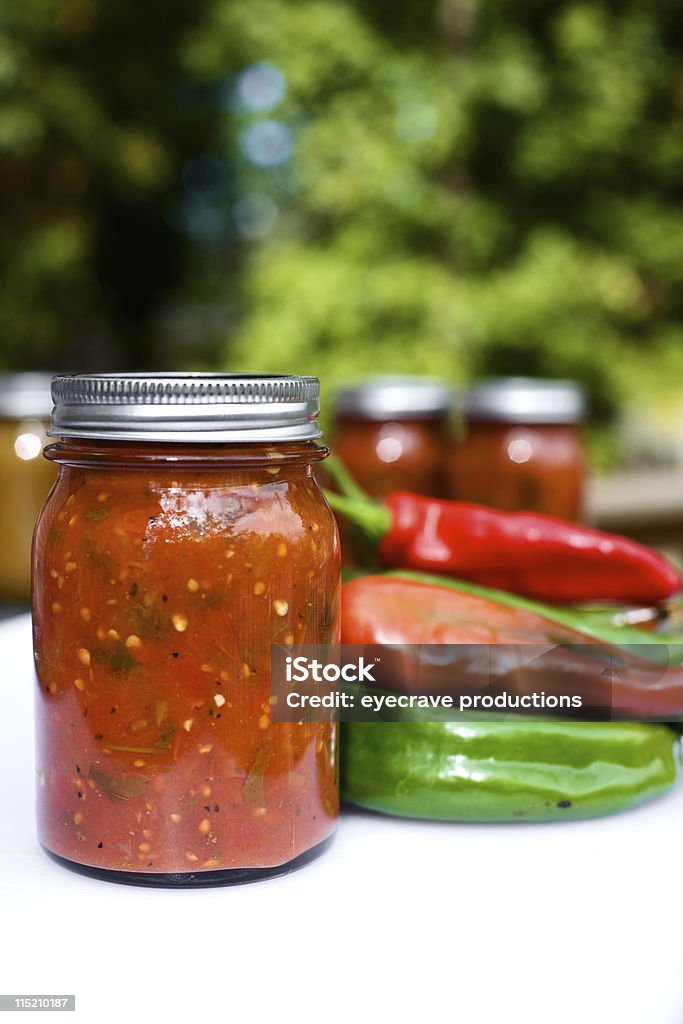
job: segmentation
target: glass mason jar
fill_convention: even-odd
[[[334,519],[314,478],[313,467],[327,452],[316,444],[319,383],[310,377],[242,377],[214,374],[58,375],[53,384],[55,408],[47,457],[59,465],[59,477],[37,524],[34,546],[34,643],[39,692],[37,714],[39,838],[46,851],[63,864],[90,875],[133,884],[196,886],[242,882],[287,872],[318,855],[332,838],[338,814],[337,725],[274,722],[270,685],[271,644],[336,643],[339,638],[339,545]]]
[[[486,381],[466,392],[462,398],[463,436],[454,442],[447,461],[449,496],[455,499],[483,504],[506,510],[532,510],[574,521],[583,518],[585,463],[580,427],[584,414],[584,400],[581,388],[571,381],[510,378]]]
[[[332,443],[333,449],[361,487],[373,496],[383,497],[396,490],[407,490],[431,497],[443,497],[445,493],[443,466],[447,439],[448,419],[452,401],[452,392],[442,380],[424,377],[397,376],[376,378],[365,383],[338,391],[335,400],[336,428]]]
[[[0,600],[28,602],[30,596],[31,542],[34,525],[46,496],[56,477],[55,468],[41,457],[52,405],[50,393],[50,374],[18,373],[0,377],[0,491],[2,495],[0,506]]]

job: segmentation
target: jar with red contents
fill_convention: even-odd
[[[361,384],[339,390],[335,401],[336,427],[332,442],[333,449],[360,486],[372,496],[383,497],[395,490],[407,490],[427,496],[444,497],[446,484],[443,473],[449,415],[453,398],[451,389],[441,380],[427,377],[393,376],[376,378]]]
[[[248,881],[290,871],[322,852],[334,834],[338,814],[337,723],[278,722],[271,690],[271,645],[336,643],[339,637],[339,545],[334,519],[316,482],[313,467],[327,452],[317,445],[318,380],[304,377],[239,377],[227,374],[61,375],[53,381],[54,412],[48,458],[59,467],[58,481],[41,513],[34,540],[33,622],[37,683],[38,836],[45,850],[63,865],[100,878],[139,885],[204,886]]]
[[[580,428],[584,415],[584,398],[580,387],[572,381],[517,378],[487,380],[465,392],[461,399],[462,436],[454,441],[447,462],[449,497],[508,510],[533,510],[569,520],[581,520],[583,513],[585,474],[585,460]]]
[[[46,496],[56,478],[55,467],[41,457],[52,406],[50,391],[51,375],[42,373],[16,373],[0,377],[0,491],[2,495],[0,506],[0,601],[28,602],[30,598],[31,542],[34,525]]]

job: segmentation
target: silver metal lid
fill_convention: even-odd
[[[486,380],[461,395],[458,406],[467,421],[551,424],[574,424],[582,422],[585,412],[585,402],[583,390],[573,381],[515,377]]]
[[[371,420],[382,420],[396,418],[436,418],[447,414],[453,403],[454,392],[442,379],[423,376],[394,375],[377,377],[358,385],[338,390],[335,397],[335,409],[338,416],[350,416]]]
[[[319,381],[315,377],[293,376],[267,376],[209,373],[101,373],[97,374],[60,374],[52,379],[54,407],[49,436],[168,442],[263,442],[311,440],[322,436],[316,418],[319,411]]]
[[[49,419],[52,406],[50,387],[52,377],[51,373],[31,372],[23,372],[0,376],[0,418],[13,419],[25,419],[30,418]]]

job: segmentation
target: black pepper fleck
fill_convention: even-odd
[[[163,594],[162,596],[162,600],[165,604],[168,600],[168,596],[165,594]]]
[[[101,842],[100,841],[97,845],[98,849],[102,849],[103,847],[103,843]]]
[[[560,808],[567,808],[572,806],[572,804],[570,800],[562,800],[557,803],[557,807]]]
[[[77,794],[78,799],[83,799],[83,795],[81,791],[78,791]]]
[[[172,652],[172,656],[175,660],[176,659],[179,657],[179,652]]]

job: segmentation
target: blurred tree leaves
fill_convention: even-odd
[[[683,71],[683,8],[672,0],[608,2],[458,0],[403,4],[334,0],[250,0],[212,0],[208,19],[186,51],[193,74],[268,61],[286,76],[287,94],[272,111],[233,108],[236,126],[223,137],[242,192],[268,196],[280,211],[276,226],[251,241],[242,279],[242,320],[227,340],[225,366],[235,369],[317,372],[327,384],[379,369],[442,372],[456,380],[484,373],[522,372],[579,377],[589,389],[598,421],[648,389],[662,389],[679,360],[683,334]],[[293,134],[292,156],[280,166],[260,167],[239,149],[240,130],[262,118],[277,119]]]
[[[238,370],[314,372],[328,388],[340,380],[379,370],[441,373],[457,381],[481,374],[521,372],[578,377],[590,390],[595,422],[608,422],[614,411],[676,387],[683,365],[683,8],[678,0],[518,0],[513,5],[488,0],[211,0],[190,4],[175,0],[25,0],[0,8],[0,193],[4,229],[0,237],[0,359],[7,363],[205,364]],[[152,327],[165,308],[168,348]],[[260,94],[253,71],[265,73]]]
[[[0,362],[8,366],[99,365],[144,366],[152,344],[149,320],[166,289],[176,284],[182,269],[182,241],[164,219],[164,201],[180,174],[183,159],[200,145],[205,126],[201,119],[184,125],[173,101],[181,74],[178,62],[178,42],[201,15],[202,3],[188,5],[179,0],[146,0],[145,5],[126,0],[25,0],[0,6],[0,198],[3,229],[0,235]]]

